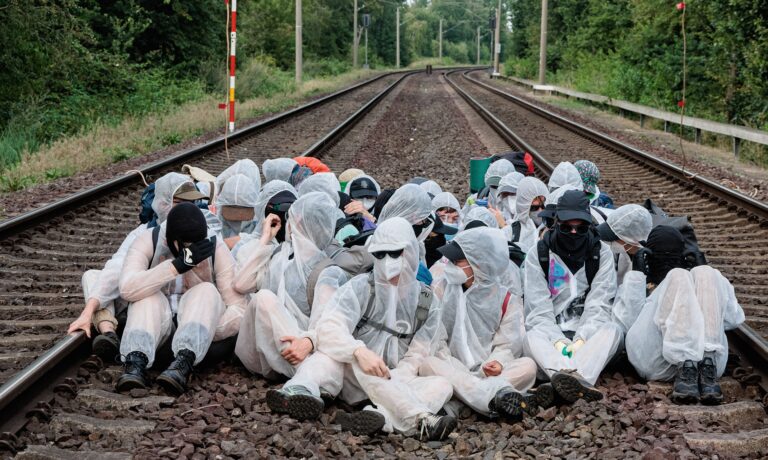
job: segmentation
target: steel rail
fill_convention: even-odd
[[[681,171],[676,165],[655,158],[648,154],[565,118],[547,111],[502,91],[497,91],[488,85],[468,77],[466,71],[456,70],[446,74],[446,80],[457,92],[504,140],[520,149],[527,151],[534,157],[536,163],[545,175],[549,176],[555,167],[545,157],[516,134],[492,113],[448,77],[458,72],[462,72],[462,77],[475,84],[516,103],[520,101],[522,107],[534,109],[534,113],[544,112],[551,115],[556,122],[570,130],[572,126],[579,126],[573,130],[580,134],[582,129],[589,133],[589,138],[593,140],[593,136],[599,139],[595,141],[602,145],[609,144],[613,150],[627,149],[632,156],[636,151],[640,160],[650,163],[658,169],[669,167]],[[768,393],[768,341],[750,326],[746,324],[742,324],[728,333],[729,338],[742,357],[746,359],[763,378],[759,386]],[[740,207],[755,207],[758,211],[768,213],[768,206],[751,198],[737,192],[729,190],[707,179],[699,178],[702,187],[708,187],[710,183],[730,193],[729,198],[730,203],[742,199],[746,199],[748,204]]]

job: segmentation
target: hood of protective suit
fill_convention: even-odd
[[[432,180],[428,180],[418,185],[433,197],[441,193],[442,193],[442,189],[439,184]]]
[[[520,181],[527,176],[516,171],[512,171],[514,172],[509,173],[502,177],[499,183],[498,190],[499,193],[517,193],[517,187]]]
[[[259,173],[259,167],[250,159],[242,159],[237,161],[220,173],[216,180],[217,190],[221,191],[225,182],[231,177],[239,174],[248,177],[252,182],[257,192],[261,189],[261,177]]]
[[[427,218],[432,212],[432,204],[429,195],[419,186],[415,184],[406,184],[397,189],[384,207],[379,217],[379,221],[381,222],[394,217],[402,217],[412,225],[420,222]]]
[[[584,191],[584,186],[578,169],[571,162],[561,162],[556,166],[551,175],[548,184],[548,188],[551,192],[567,184],[574,186],[578,190]]]
[[[540,196],[547,197],[549,194],[547,187],[542,181],[534,177],[525,177],[519,181],[517,188],[516,209],[516,220],[523,222],[527,222],[530,218],[530,208],[534,200]]]
[[[461,206],[458,200],[452,193],[448,192],[442,192],[434,196],[432,200],[432,210],[436,211],[441,208],[445,208],[445,207],[453,209],[458,212],[462,211],[461,210]]]
[[[486,207],[480,206],[475,206],[468,211],[461,219],[460,232],[465,230],[466,226],[473,221],[479,221],[484,223],[488,227],[492,229],[498,229],[498,223],[494,215]]]
[[[274,180],[279,180],[288,183],[290,180],[294,167],[298,165],[293,159],[287,158],[278,158],[276,159],[272,159],[266,160],[263,164],[262,169],[265,179],[265,184]]]
[[[489,179],[494,178],[498,178],[499,180],[508,174],[515,171],[514,165],[509,161],[505,159],[501,159],[491,163],[491,164],[485,174],[484,179],[487,186]]]
[[[255,207],[254,221],[258,223],[254,231],[254,235],[261,235],[261,223],[265,217],[264,214],[269,201],[280,192],[287,191],[297,196],[298,194],[294,188],[289,184],[280,180],[275,180],[266,183],[259,194]]]
[[[318,173],[308,177],[299,185],[298,192],[300,196],[315,192],[325,193],[338,208],[340,204],[340,195],[339,197],[340,186],[339,181],[333,173]]]
[[[255,214],[251,221],[229,221],[223,217],[223,206],[234,206],[255,208],[258,201],[259,190],[250,178],[242,174],[236,174],[229,177],[224,183],[219,194],[216,199],[216,214],[222,224],[222,237],[227,238],[237,235],[242,232],[249,233],[253,232],[258,221]]]
[[[622,240],[627,243],[639,246],[641,241],[647,241],[652,228],[652,218],[648,210],[641,206],[636,204],[629,204],[620,207],[608,216],[606,222],[613,232]]]
[[[501,276],[505,274],[509,264],[506,238],[502,230],[486,228],[476,228],[458,234],[454,240],[461,248],[474,274],[473,284],[465,292],[460,284],[449,283],[444,279],[445,285],[441,302],[442,318],[449,335],[449,346],[452,355],[473,370],[479,367],[488,357],[492,350],[493,337],[499,326],[502,316],[502,306],[507,290],[501,283]]]
[[[161,223],[165,221],[173,205],[173,196],[176,190],[184,183],[193,181],[189,176],[173,172],[165,175],[158,179],[155,183],[155,195],[152,204],[152,209],[157,215],[157,222]]]
[[[500,196],[504,193],[511,193],[515,195],[517,194],[517,189],[519,182],[526,176],[516,171],[506,174],[500,181],[497,191],[499,209],[503,212],[505,219],[509,222],[516,216],[516,196],[510,196],[503,198]]]

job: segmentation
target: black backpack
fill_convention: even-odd
[[[677,229],[683,235],[685,244],[683,257],[684,256],[685,269],[690,269],[700,265],[708,265],[706,258],[700,248],[692,225],[687,216],[669,216],[657,205],[650,199],[646,199],[643,205],[650,213],[652,218],[652,227],[656,227],[662,225],[670,226]]]
[[[516,171],[526,176],[530,176],[534,175],[535,170],[532,156],[528,153],[523,151],[512,151],[494,155],[490,158],[492,163],[498,160],[503,159],[510,161],[514,166]]]

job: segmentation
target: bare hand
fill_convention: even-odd
[[[71,323],[68,329],[67,333],[70,334],[79,330],[84,331],[87,337],[91,338],[92,313],[88,311],[83,311],[77,319]]]
[[[491,377],[500,375],[502,371],[503,367],[498,361],[494,360],[483,365],[482,369],[486,376]]]
[[[493,207],[489,205],[488,206],[489,211],[493,214],[496,219],[499,228],[503,228],[507,225],[506,221],[503,216],[502,212],[496,208]]]
[[[367,211],[361,202],[356,200],[352,200],[346,205],[343,212],[347,215],[359,214],[363,214],[367,213]]]
[[[312,342],[309,338],[299,338],[292,336],[285,336],[280,338],[281,342],[290,342],[289,346],[281,351],[281,356],[292,365],[298,365],[311,353],[314,348]]]
[[[225,239],[224,241],[227,246],[230,250],[240,241],[240,235],[236,235]]]
[[[265,217],[262,226],[262,235],[268,235],[270,240],[274,238],[277,234],[281,228],[282,224],[281,223],[280,217],[274,214],[270,214]]]
[[[366,347],[360,347],[353,353],[358,363],[364,373],[375,376],[389,379],[390,375],[388,367],[381,357]]]

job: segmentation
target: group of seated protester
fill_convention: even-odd
[[[168,364],[155,381],[174,395],[186,391],[192,369],[206,358],[220,362],[233,352],[246,369],[265,378],[286,382],[267,391],[266,403],[271,410],[301,420],[315,420],[335,398],[359,411],[336,410],[335,423],[356,434],[397,432],[433,440],[445,439],[457,426],[457,415],[464,405],[489,418],[519,420],[543,408],[604,397],[595,384],[604,367],[622,351],[642,379],[674,381],[671,399],[677,403],[719,404],[723,398],[718,379],[724,371],[729,350],[725,332],[745,321],[731,283],[705,261],[687,217],[671,217],[651,201],[617,207],[598,187],[599,167],[587,160],[559,163],[546,184],[532,175],[533,167],[498,155],[485,172],[485,187],[461,201],[434,180],[417,177],[395,189],[382,189],[375,176],[354,168],[336,175],[316,158],[278,158],[265,161],[260,169],[251,159],[238,160],[216,178],[195,167],[162,176],[142,194],[141,224],[129,234],[102,270],[89,270],[82,276],[86,307],[69,331],[97,329],[92,349],[106,361],[122,360],[125,368],[115,387],[121,392],[151,386],[147,371],[155,362]],[[455,190],[465,184],[443,184]]]

